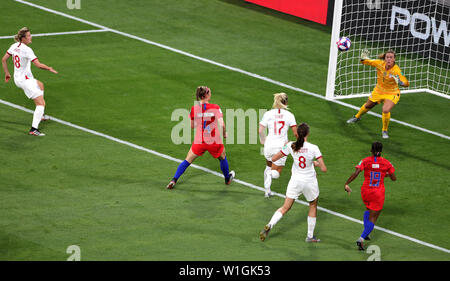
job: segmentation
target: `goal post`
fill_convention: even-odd
[[[332,32],[331,37],[329,63],[326,95],[326,99],[338,99],[368,96],[372,91],[376,83],[376,72],[373,68],[360,64],[360,51],[367,48],[370,52],[370,57],[376,59],[378,55],[390,49],[396,51],[396,62],[410,82],[410,87],[401,89],[401,93],[425,92],[450,99],[450,0],[335,0]],[[350,50],[344,52],[338,51],[336,43],[341,36],[350,37],[352,44]]]

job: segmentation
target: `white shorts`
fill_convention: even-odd
[[[274,155],[281,151],[282,147],[278,147],[264,146],[264,155],[267,161],[273,161],[271,160]],[[285,163],[287,159],[287,156],[285,156],[274,162],[272,163],[275,164],[277,166],[285,166]]]
[[[318,183],[316,178],[302,179],[294,178],[292,176],[288,184],[286,193],[286,197],[293,199],[297,199],[302,193],[308,202],[314,201],[317,197],[318,197],[320,192],[319,191]]]
[[[32,78],[19,82],[16,82],[16,86],[24,90],[24,91],[26,95],[29,99],[34,99],[44,94],[44,93],[40,88],[38,84],[36,79]]]

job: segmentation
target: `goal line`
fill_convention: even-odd
[[[406,94],[419,93],[427,93],[442,97],[448,99],[450,99],[450,96],[438,92],[430,89],[414,89],[412,90],[402,90],[401,93],[402,95]],[[357,94],[338,96],[333,97],[336,99],[349,99],[362,97],[366,97],[370,96],[370,93],[363,93],[361,94]]]

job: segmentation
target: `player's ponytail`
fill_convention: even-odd
[[[196,93],[196,97],[197,101],[204,99],[206,96],[210,91],[210,89],[206,86],[199,86],[198,88],[197,86]]]
[[[305,139],[306,136],[308,136],[310,127],[305,123],[303,123],[299,125],[297,129],[298,136],[297,141],[292,144],[292,148],[295,152],[296,151],[300,150],[303,146]]]
[[[381,142],[376,142],[372,143],[372,146],[371,151],[374,156],[379,157],[381,156],[382,149],[383,147]]]
[[[273,108],[276,109],[287,109],[288,105],[287,107],[288,101],[288,97],[286,93],[277,93],[275,94],[274,95],[274,99]]]
[[[23,29],[22,27],[14,37],[15,41],[20,42],[21,42],[21,40],[25,37],[28,32],[30,32],[30,31],[27,27],[23,27]]]

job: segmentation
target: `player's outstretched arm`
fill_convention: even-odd
[[[266,137],[265,130],[266,129],[263,125],[259,125],[259,134],[260,142],[263,146],[264,145]]]
[[[44,64],[40,63],[38,59],[35,59],[33,62],[35,66],[41,69],[47,70],[53,73],[57,74],[58,72],[51,67],[48,66]]]
[[[286,156],[280,151],[272,157],[272,160],[271,158],[272,163],[277,161],[283,157]]]
[[[218,120],[220,128],[222,128],[223,137],[226,138],[228,137],[226,130],[225,124],[223,118],[219,118]]]
[[[392,181],[396,181],[397,177],[396,179],[395,173],[391,173],[393,174],[388,174],[388,175],[391,179]]]
[[[299,136],[298,137],[297,126],[292,126],[291,128],[293,133],[296,138],[297,140]]]
[[[6,83],[10,80],[11,76],[8,69],[7,65],[7,61],[11,55],[10,56],[7,52],[2,59],[2,65],[5,75],[5,81]]]
[[[349,186],[349,185],[353,180],[357,178],[357,177],[361,171],[359,168],[356,168],[354,172],[352,174],[347,180],[345,184],[345,186],[344,188],[346,192],[350,194],[352,191],[350,187]]]
[[[314,160],[314,165],[315,167],[319,167],[320,168],[322,172],[326,173],[327,172],[327,168],[324,162],[323,158],[320,158],[315,161]]]

